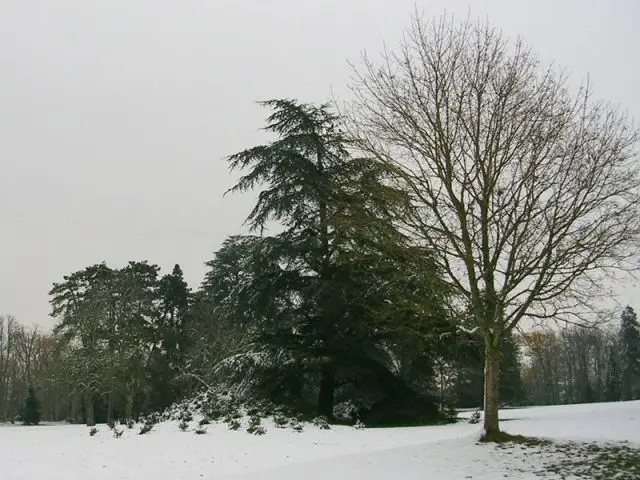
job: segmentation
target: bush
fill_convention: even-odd
[[[181,431],[185,432],[187,431],[189,427],[189,423],[185,420],[183,419],[179,424],[178,426]]]
[[[202,427],[197,429],[196,428],[195,433],[198,435],[206,434],[207,433],[207,429]]]
[[[285,428],[289,422],[289,419],[285,416],[280,414],[276,414],[273,418],[274,425],[278,428]]]
[[[190,411],[184,410],[179,416],[179,420],[189,422],[193,420],[193,415]]]
[[[35,394],[34,386],[29,386],[27,395],[24,406],[23,413],[23,421],[24,425],[39,425],[41,417],[40,408],[40,403]]]
[[[118,430],[118,429],[114,427],[113,430],[114,438],[119,438],[123,435],[124,431],[124,429]]]
[[[89,435],[91,436],[95,436],[98,432],[98,429],[94,427],[92,427],[89,431]]]
[[[153,423],[147,422],[140,428],[139,435],[143,435],[151,431],[154,425]]]
[[[313,422],[314,426],[315,426],[323,430],[330,430],[331,428],[330,426],[327,418],[323,416],[319,416],[314,418]]]
[[[266,429],[261,426],[261,417],[257,415],[250,416],[248,427],[246,431],[249,433],[257,435],[262,435],[266,433]]]
[[[458,413],[456,409],[453,405],[448,405],[445,407],[443,407],[442,415],[445,423],[456,423],[458,420]]]
[[[470,424],[476,424],[480,423],[482,416],[479,409],[475,411],[474,412],[470,418],[469,421]]]
[[[237,419],[230,419],[230,420],[228,423],[227,421],[229,430],[239,430],[241,427],[241,422]]]

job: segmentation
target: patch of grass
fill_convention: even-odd
[[[624,444],[571,443],[557,446],[558,451],[562,452],[565,458],[558,462],[547,467],[546,471],[565,476],[572,475],[581,478],[596,480],[606,480],[614,478],[618,480],[632,480],[640,478],[640,448]]]
[[[635,480],[640,479],[640,446],[633,446],[626,442],[618,443],[592,443],[580,442],[558,443],[545,439],[508,434],[504,432],[494,433],[488,438],[482,438],[483,442],[493,444],[500,450],[504,450],[507,455],[517,448],[526,449],[526,456],[538,456],[542,458],[544,467],[539,471],[535,472],[539,477],[549,478],[552,474],[553,478],[578,478],[586,480]]]
[[[547,446],[553,443],[549,440],[536,438],[534,437],[528,437],[520,435],[512,435],[505,432],[493,432],[488,434],[486,433],[481,436],[480,441],[482,443],[495,443],[500,445],[507,444],[515,444],[529,446]]]

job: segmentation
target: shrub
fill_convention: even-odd
[[[476,424],[480,423],[482,416],[479,409],[477,409],[471,416],[468,422],[471,424]]]
[[[323,416],[318,416],[313,419],[313,425],[323,430],[330,430],[331,428],[328,421],[327,417]]]
[[[274,425],[278,428],[285,428],[289,422],[289,419],[285,416],[281,414],[276,414],[273,418]]]
[[[139,432],[139,435],[143,435],[149,432],[153,429],[154,424],[153,423],[145,422],[141,428]]]

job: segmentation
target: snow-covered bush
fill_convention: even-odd
[[[229,430],[234,430],[232,431],[238,430],[241,428],[241,424],[240,420],[236,419],[232,419],[228,422],[228,426]]]
[[[153,429],[154,425],[154,423],[149,422],[145,422],[142,426],[139,432],[139,435],[143,435],[149,432]]]
[[[330,430],[331,428],[328,421],[327,417],[323,416],[318,416],[313,419],[313,425],[323,430]]]
[[[262,435],[266,433],[266,429],[261,425],[261,417],[257,415],[250,416],[248,427],[246,431],[251,434],[258,435]]]
[[[475,410],[469,419],[468,423],[469,422],[471,424],[476,424],[480,423],[482,417],[481,413],[479,409],[478,409],[476,410]]]
[[[286,416],[282,414],[277,414],[273,416],[273,421],[276,428],[284,428],[290,423],[290,419]]]

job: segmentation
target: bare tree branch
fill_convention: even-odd
[[[630,120],[613,105],[593,99],[588,81],[572,95],[565,75],[556,67],[543,68],[535,54],[519,40],[508,40],[488,24],[468,22],[458,24],[447,18],[428,22],[416,15],[397,53],[386,52],[376,61],[364,55],[361,66],[354,67],[353,100],[345,109],[354,143],[366,154],[390,166],[396,180],[411,193],[415,209],[402,221],[418,241],[430,247],[453,286],[472,308],[477,324],[485,335],[488,352],[499,352],[500,336],[516,327],[523,317],[587,321],[608,291],[602,287],[636,269],[640,239],[640,169],[636,156],[638,133]]]

